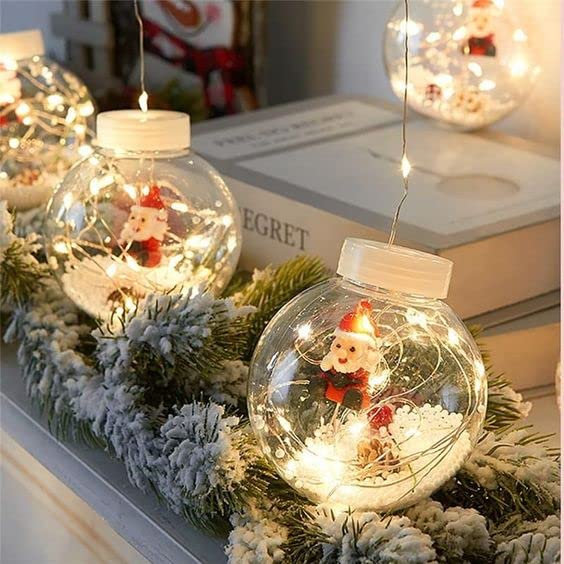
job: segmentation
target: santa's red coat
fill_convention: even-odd
[[[338,372],[334,369],[321,373],[321,375],[327,382],[327,387],[325,393],[326,399],[341,404],[343,403],[346,393],[352,389],[358,389],[362,395],[361,409],[365,409],[369,407],[372,399],[368,393],[368,385],[369,373],[365,370],[361,368],[353,373],[342,373]]]

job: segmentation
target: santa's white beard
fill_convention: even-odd
[[[355,359],[348,359],[346,363],[339,362],[339,357],[331,351],[322,359],[320,366],[323,371],[334,370],[341,373],[352,373],[356,372],[360,369],[364,369],[369,372],[373,369],[375,363],[373,358],[374,354],[369,352]]]

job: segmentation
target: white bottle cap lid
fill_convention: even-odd
[[[385,243],[355,238],[347,238],[344,243],[341,252],[337,270],[338,274],[352,281],[372,285],[392,291],[396,291],[431,298],[446,298],[448,292],[452,271],[453,263],[449,260],[435,255]]]
[[[120,110],[100,113],[97,117],[97,144],[101,147],[115,150],[132,151],[167,151],[184,149],[190,147],[190,119],[189,115],[179,112],[160,110],[150,110],[146,112],[139,110]]]
[[[0,59],[5,58],[16,60],[25,59],[34,56],[40,56],[44,54],[44,45],[42,35],[40,30],[35,29],[25,31],[0,34]]]

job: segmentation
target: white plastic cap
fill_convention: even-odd
[[[352,281],[376,286],[392,291],[396,291],[431,298],[446,298],[448,292],[452,271],[453,263],[449,260],[435,255],[385,243],[355,238],[347,238],[344,243],[341,252],[337,270],[338,274]]]
[[[120,110],[100,113],[97,117],[97,144],[101,147],[115,150],[134,151],[165,151],[185,149],[190,146],[190,120],[189,115],[183,113],[163,110],[150,110],[144,113],[140,110]]]
[[[39,29],[10,33],[0,34],[0,58],[9,58],[15,60],[25,59],[34,56],[40,56],[44,54],[44,45],[42,35]]]

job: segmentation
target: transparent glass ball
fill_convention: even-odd
[[[150,293],[221,292],[230,280],[238,261],[241,245],[241,231],[239,213],[232,194],[219,174],[211,165],[188,148],[174,151],[121,151],[97,148],[93,154],[78,163],[71,169],[55,192],[48,206],[44,228],[46,250],[50,264],[64,291],[77,305],[92,316],[107,319],[114,313],[133,308],[139,299]]]
[[[341,277],[336,277],[305,291],[280,310],[264,331],[251,362],[248,396],[250,421],[265,455],[289,484],[315,503],[328,503],[331,507],[383,511],[408,506],[429,495],[455,474],[471,451],[481,431],[486,408],[487,382],[479,350],[464,325],[443,300],[391,290]]]
[[[73,164],[91,152],[90,144],[95,110],[94,104],[87,88],[74,74],[44,56],[34,56],[18,60],[0,57],[0,199],[6,199],[11,207],[25,209],[44,204],[51,195],[54,188]]]
[[[411,4],[409,19],[406,26],[403,2],[399,3],[387,24],[384,41],[385,64],[392,89],[399,98],[403,100],[405,79],[404,48],[406,32],[408,36],[409,56],[408,103],[413,110],[461,130],[472,130],[486,126],[502,118],[521,104],[531,91],[540,69],[534,62],[526,30],[515,18],[510,1],[498,0],[422,0]]]

